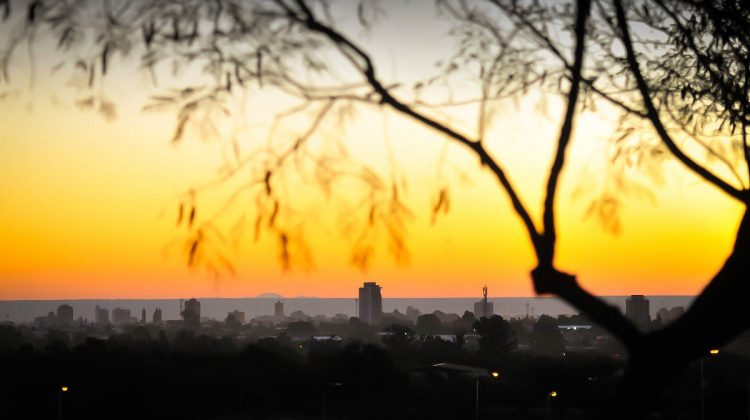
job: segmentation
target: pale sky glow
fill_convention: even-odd
[[[188,269],[175,219],[180,196],[189,189],[210,180],[222,164],[223,142],[202,139],[194,129],[179,146],[170,144],[175,119],[173,112],[151,113],[140,112],[150,92],[146,75],[122,67],[116,69],[101,93],[117,104],[117,118],[110,122],[95,113],[77,109],[68,78],[38,67],[32,91],[25,82],[17,82],[19,92],[0,100],[0,299],[127,298],[166,298],[192,296],[251,296],[270,291],[289,296],[352,297],[361,281],[378,281],[387,297],[477,296],[485,282],[493,296],[533,296],[528,274],[535,262],[527,235],[497,183],[463,148],[393,113],[364,107],[342,128],[327,120],[316,135],[340,137],[357,161],[367,162],[386,178],[391,171],[386,136],[400,174],[408,180],[406,201],[415,216],[408,226],[407,243],[412,257],[406,266],[397,266],[381,245],[369,271],[362,273],[349,264],[351,247],[341,234],[341,206],[291,178],[286,193],[302,197],[301,211],[308,211],[315,202],[314,222],[304,228],[315,259],[315,270],[281,271],[275,239],[264,233],[256,244],[251,227],[228,254],[237,267],[237,275],[214,278],[199,269]],[[742,208],[674,162],[664,164],[664,185],[650,185],[657,201],[623,195],[622,231],[618,236],[605,232],[595,218],[583,217],[592,195],[604,180],[606,143],[614,128],[614,110],[601,105],[596,113],[586,112],[579,118],[557,202],[559,235],[558,267],[578,275],[583,285],[599,295],[646,294],[688,295],[698,293],[729,253]],[[486,140],[492,152],[502,162],[537,220],[561,113],[560,98],[545,96],[546,108],[540,105],[543,94],[533,92],[521,99],[501,102]],[[444,30],[434,23],[405,25],[411,14],[381,17],[385,27],[362,36],[374,48],[383,76],[397,80],[426,73],[442,50],[441,42],[432,42]],[[271,116],[287,102],[279,93],[250,91],[244,99],[238,95],[233,118],[222,123],[223,135],[236,135],[243,153],[265,141]],[[431,204],[441,186],[450,186],[451,210],[431,224]],[[241,197],[219,225],[232,226],[246,212],[252,225],[252,194]],[[472,135],[475,125],[471,106],[443,110],[464,131]],[[217,210],[226,196],[221,190],[199,196],[199,217]],[[276,132],[291,139],[303,132],[306,124],[291,122]],[[436,165],[445,146],[448,158],[439,173]],[[12,71],[22,73],[22,61]]]

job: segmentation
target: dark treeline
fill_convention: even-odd
[[[85,331],[73,332],[0,325],[0,419],[56,418],[60,402],[63,418],[283,419],[343,418],[360,419],[474,419],[477,376],[434,367],[436,363],[450,363],[501,372],[499,377],[479,376],[481,418],[526,419],[592,419],[611,397],[625,365],[615,346],[596,347],[597,328],[566,338],[556,326],[572,324],[582,319],[559,317],[507,321],[497,316],[476,321],[467,315],[448,324],[431,314],[420,316],[415,323],[404,320],[373,328],[353,318],[347,323],[290,322],[274,336],[260,336],[271,327],[235,326],[235,331],[256,334],[246,342],[208,328],[167,330],[151,325],[112,329],[105,338],[94,338]],[[706,418],[747,418],[747,399],[750,362],[736,352],[748,347],[749,339],[735,343],[735,350],[704,359]],[[700,368],[697,364],[682,374],[661,401],[661,418],[699,419]],[[470,329],[458,331],[451,340],[439,335],[466,323]],[[322,339],[320,335],[333,334],[344,339]],[[64,395],[59,389],[62,385],[70,387]]]

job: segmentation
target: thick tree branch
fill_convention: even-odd
[[[641,334],[631,322],[625,318],[619,310],[584,290],[573,276],[554,269],[554,254],[556,239],[554,203],[560,175],[564,166],[567,148],[571,139],[580,89],[585,48],[586,24],[590,11],[591,2],[587,0],[577,0],[576,21],[574,30],[576,39],[570,89],[567,96],[567,105],[563,123],[560,130],[555,156],[548,179],[543,213],[544,230],[542,238],[543,244],[542,253],[539,257],[540,266],[532,272],[536,293],[552,293],[559,296],[590,316],[592,320],[606,328],[621,340],[628,349],[634,348]]]
[[[579,285],[575,276],[549,267],[539,267],[531,272],[534,283],[535,291],[539,294],[553,294],[559,296],[579,310],[587,314],[591,320],[605,328],[618,338],[629,351],[636,348],[642,335],[632,322],[627,319],[617,307],[610,305],[588,292]]]
[[[671,137],[662,123],[657,110],[650,96],[650,89],[641,73],[633,45],[621,0],[614,0],[617,21],[626,51],[626,59],[631,72],[634,77],[646,108],[648,117],[657,133],[672,154],[682,163],[698,175],[730,196],[744,203],[750,202],[750,197],[747,191],[740,190],[729,184],[693,160],[680,149]]]
[[[355,44],[330,27],[316,20],[310,9],[305,6],[302,0],[297,0],[305,16],[300,18],[295,12],[283,5],[292,18],[303,24],[308,28],[326,36],[337,45],[350,51],[363,64],[359,68],[376,93],[381,96],[381,102],[471,148],[497,178],[511,199],[514,209],[524,223],[541,266],[532,273],[536,291],[541,294],[550,293],[558,295],[579,309],[589,314],[593,320],[609,330],[629,348],[633,347],[640,334],[633,324],[625,318],[619,310],[592,295],[580,287],[573,276],[559,272],[541,260],[545,254],[543,250],[543,239],[536,229],[530,216],[502,168],[488,153],[481,142],[472,140],[444,125],[416,111],[391,95],[375,75],[375,69],[370,56]],[[569,128],[564,128],[565,143],[561,149],[563,153],[569,139],[576,98],[573,99],[572,111],[568,121]],[[580,8],[582,13],[579,31],[585,32],[585,17],[588,13],[588,4]],[[581,49],[579,63],[582,67],[583,52]],[[562,167],[563,159],[559,165],[558,174]],[[581,77],[579,69],[578,76],[579,86]],[[581,1],[591,4],[586,0]]]
[[[570,90],[567,96],[567,106],[563,123],[560,130],[555,157],[548,178],[544,203],[543,224],[544,228],[543,235],[543,253],[540,257],[540,263],[552,266],[554,261],[554,255],[556,236],[554,205],[559,178],[565,162],[567,148],[572,134],[581,82],[585,47],[586,23],[590,12],[591,0],[578,0],[577,5],[575,35],[576,40]]]

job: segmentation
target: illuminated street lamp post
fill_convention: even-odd
[[[546,402],[548,414],[548,418],[551,420],[553,416],[552,415],[552,409],[550,406],[550,401],[555,399],[559,396],[558,395],[557,391],[553,390],[547,394]]]
[[[704,368],[704,356],[702,355],[700,359],[700,405],[700,419],[705,420],[705,391]],[[709,350],[709,355],[714,356],[719,355],[719,349],[714,348]]]
[[[479,420],[480,416],[480,411],[479,386],[480,380],[483,376],[477,375],[476,379],[475,388],[475,420]],[[500,374],[498,371],[492,371],[488,374],[491,378],[495,379],[499,378]]]
[[[63,395],[69,391],[69,387],[64,385],[59,388],[58,397],[58,420],[62,420],[62,401]]]

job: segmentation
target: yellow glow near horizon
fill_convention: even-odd
[[[400,173],[408,180],[407,201],[415,217],[408,227],[409,264],[400,268],[388,258],[383,240],[369,271],[362,273],[349,265],[351,243],[342,239],[336,204],[294,182],[286,188],[319,204],[305,232],[315,256],[315,270],[281,272],[275,239],[262,234],[257,244],[247,237],[229,255],[237,267],[237,275],[214,278],[187,267],[180,230],[175,225],[176,204],[185,191],[212,178],[223,161],[219,144],[189,136],[178,146],[169,145],[175,115],[138,112],[149,92],[131,68],[114,69],[103,92],[118,103],[118,118],[111,122],[74,108],[71,97],[57,95],[63,81],[41,78],[31,93],[3,98],[0,130],[0,299],[129,298],[166,298],[190,296],[243,297],[272,291],[286,296],[350,297],[363,280],[374,280],[383,286],[384,297],[475,297],[485,283],[493,296],[533,296],[529,275],[535,260],[527,235],[494,178],[464,149],[422,126],[392,114],[365,109],[346,127],[322,126],[319,136],[342,136],[356,160],[366,161],[387,175],[389,146]],[[590,198],[577,192],[595,189],[603,176],[605,145],[615,125],[605,105],[597,113],[587,112],[579,117],[557,200],[558,248],[556,262],[560,269],[576,274],[584,286],[599,295],[692,295],[698,293],[730,253],[742,207],[673,162],[664,163],[664,184],[653,187],[655,202],[622,196],[622,231],[617,237],[605,232],[594,219],[584,219]],[[532,93],[523,99],[500,104],[487,136],[487,146],[506,169],[535,220],[539,220],[545,182],[560,121],[560,100]],[[389,77],[411,79],[431,64],[445,41],[444,29],[397,22],[405,16],[391,24],[410,33],[406,36],[391,30],[375,49]],[[258,120],[268,122],[280,98],[271,93],[251,91],[248,110],[238,117],[246,123],[241,132],[243,141],[265,142]],[[438,188],[449,186],[452,210],[431,223],[430,211]],[[469,133],[474,125],[470,109],[452,109],[446,120]],[[222,200],[200,196],[201,216],[220,207]],[[289,123],[279,130],[291,138],[305,129]],[[236,207],[235,214],[252,210],[247,200]],[[449,157],[440,173],[436,165],[445,150]]]
[[[110,123],[76,110],[46,110],[41,106],[29,113],[20,103],[3,115],[8,123],[0,125],[2,143],[0,241],[0,299],[21,299],[210,296],[252,296],[269,290],[288,296],[350,296],[361,281],[373,278],[384,286],[384,296],[472,296],[486,282],[494,296],[532,296],[528,273],[535,262],[527,236],[495,181],[457,146],[447,146],[455,157],[447,167],[462,171],[467,181],[450,175],[452,210],[431,226],[429,211],[436,184],[428,157],[411,173],[410,202],[417,217],[409,226],[410,265],[398,267],[381,252],[368,272],[361,273],[348,265],[349,245],[340,239],[335,225],[313,227],[309,232],[316,259],[315,271],[281,273],[274,240],[266,237],[237,251],[238,276],[215,279],[187,269],[183,253],[169,242],[178,234],[173,217],[177,199],[185,190],[210,178],[221,159],[213,144],[189,140],[178,147],[168,145],[172,116],[131,112]],[[624,230],[616,237],[604,232],[594,220],[583,220],[587,201],[571,198],[572,192],[582,181],[581,168],[595,159],[598,138],[582,138],[587,131],[598,137],[607,130],[584,118],[580,122],[558,200],[559,267],[577,274],[585,286],[602,295],[638,293],[685,295],[697,293],[720,265],[730,249],[741,208],[676,165],[668,164],[668,184],[656,188],[657,205],[641,200],[626,200],[622,215]],[[500,117],[497,124],[507,130],[501,144],[492,144],[536,218],[555,122],[533,115]],[[395,145],[396,162],[408,168],[415,150],[436,160],[444,141],[430,131],[409,123],[393,122],[390,129],[415,143]],[[365,118],[348,129],[365,147],[354,145],[353,153],[383,148],[381,138],[364,138],[372,123]],[[534,139],[534,153],[530,157],[521,134],[536,125],[539,139]]]

